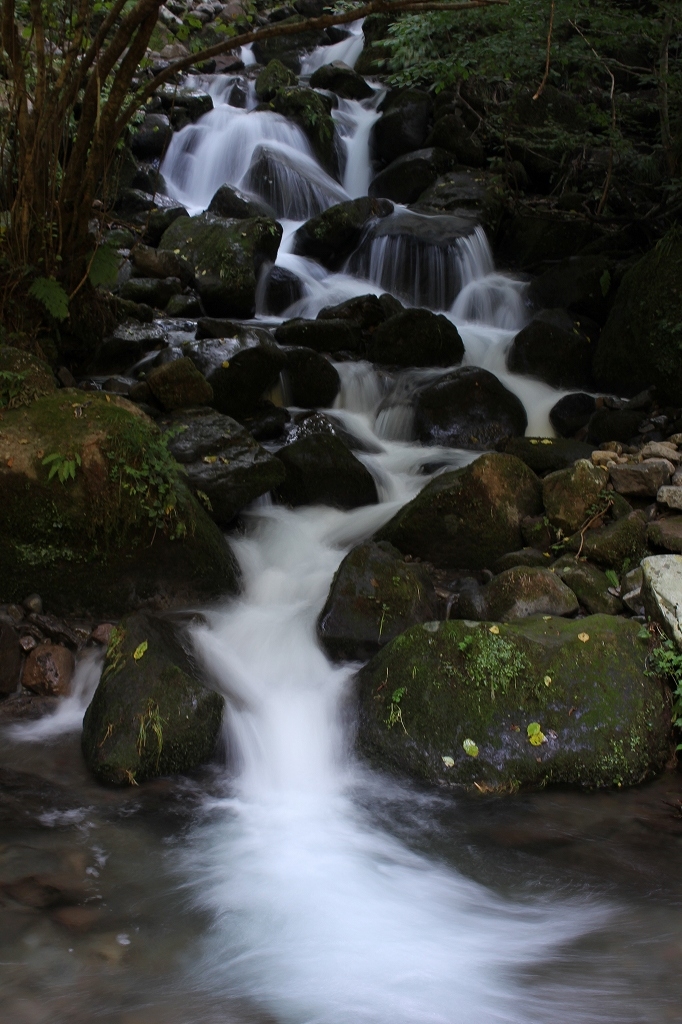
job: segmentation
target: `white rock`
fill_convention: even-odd
[[[657,493],[657,501],[671,508],[682,510],[682,486],[667,485],[660,487]]]
[[[660,624],[664,632],[682,649],[682,555],[668,554],[646,557],[641,564],[643,573],[642,596],[644,606],[648,615]]]
[[[653,497],[669,480],[675,468],[669,460],[660,458],[654,458],[640,463],[614,466],[609,467],[610,471],[610,480],[614,488],[618,493]]]
[[[665,458],[677,464],[682,460],[682,455],[677,450],[676,446],[667,442],[649,442],[642,448],[640,453],[643,458]]]

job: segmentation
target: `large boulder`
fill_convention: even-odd
[[[143,121],[132,133],[130,143],[131,149],[134,155],[142,159],[152,159],[162,157],[173,133],[168,116],[161,113],[151,113],[146,115]]]
[[[397,158],[420,148],[426,139],[433,105],[431,98],[426,92],[411,89],[389,95],[382,105],[383,113],[374,126],[372,136],[372,146],[377,157],[384,163],[390,163]]]
[[[439,178],[423,192],[411,208],[416,211],[436,215],[448,214],[457,216],[464,213],[475,214],[478,221],[483,225],[490,236],[495,236],[505,209],[505,193],[500,177],[485,171],[460,170],[447,173]]]
[[[543,501],[547,515],[551,523],[566,534],[572,533],[580,528],[589,517],[589,511],[594,508],[606,486],[609,476],[605,469],[595,466],[588,459],[580,459],[573,466],[550,474],[544,478],[542,486],[543,492]]]
[[[294,252],[315,259],[331,270],[338,270],[356,247],[366,227],[372,220],[388,216],[393,210],[392,204],[387,201],[363,197],[334,205],[309,220],[298,229],[294,237]]]
[[[303,154],[298,154],[291,150],[285,151],[280,148],[271,148],[264,144],[257,147],[248,171],[242,183],[244,188],[258,195],[274,211],[277,217],[298,220],[306,220],[316,216],[329,207],[346,200],[346,193],[334,179],[320,170],[316,175],[312,174],[309,159]]]
[[[567,550],[576,552],[581,551],[583,556],[607,569],[612,569],[620,574],[636,567],[647,552],[647,529],[645,518],[637,512],[633,512],[598,529],[588,530],[583,534],[579,533],[570,538],[566,545]]]
[[[512,792],[520,786],[543,786],[551,783],[593,788],[636,784],[662,770],[670,754],[671,706],[669,690],[647,672],[647,642],[639,638],[640,624],[625,619],[598,615],[576,621],[538,617],[507,625],[455,621],[414,626],[377,654],[360,674],[360,708],[359,747],[375,764],[432,784],[474,786],[480,791]]]
[[[678,648],[682,649],[682,554],[667,554],[647,557],[642,562],[643,581],[642,586],[642,596],[645,608],[649,616],[660,625],[669,638],[674,641]]]
[[[172,455],[185,470],[190,486],[206,505],[212,518],[222,527],[227,527],[238,512],[257,498],[271,491],[284,480],[285,472],[282,463],[258,444],[242,426],[228,416],[209,409],[179,414],[159,422],[162,429],[168,430],[168,447]]]
[[[465,595],[459,599],[457,618],[484,619],[506,622],[514,621],[538,614],[557,616],[569,616],[578,612],[578,601],[573,591],[548,569],[537,566],[517,566],[502,571],[477,592],[473,592],[469,600]]]
[[[160,775],[187,771],[208,760],[214,752],[220,730],[224,704],[223,698],[203,685],[193,657],[189,641],[182,637],[170,621],[148,613],[136,613],[123,619],[111,633],[101,680],[84,717],[82,747],[86,763],[100,782],[116,785],[135,785]]]
[[[592,382],[592,361],[595,348],[593,341],[581,328],[580,324],[563,311],[553,309],[540,312],[515,337],[507,355],[507,366],[510,371],[536,377],[557,388],[572,388],[589,387]]]
[[[296,85],[296,74],[278,59],[272,59],[257,77],[255,84],[256,97],[262,102],[269,102],[280,88]]]
[[[300,318],[295,318],[282,324],[275,330],[275,337],[278,343],[285,346],[307,347],[319,352],[327,352],[332,353],[342,351],[354,352],[361,351],[364,346],[362,332],[357,324],[347,319],[319,319],[311,320]]]
[[[278,451],[277,456],[285,466],[286,478],[276,491],[280,500],[292,506],[322,504],[348,509],[376,503],[378,499],[376,486],[370,473],[337,436],[323,433],[304,436],[286,445]]]
[[[404,553],[419,557],[447,569],[475,569],[490,568],[502,554],[521,548],[523,541],[520,524],[524,517],[537,515],[541,510],[541,484],[537,477],[518,458],[490,452],[464,468],[442,474],[427,484],[417,497],[408,503],[375,535],[375,540],[387,540]]]
[[[276,221],[259,217],[236,220],[225,219],[206,212],[197,217],[177,219],[168,229],[160,240],[159,249],[176,252],[189,263],[196,280],[198,292],[207,313],[212,316],[228,316],[249,317],[254,315],[256,306],[256,289],[258,273],[265,259],[274,262],[282,235],[282,228]]]
[[[336,129],[328,107],[323,98],[315,90],[294,86],[288,86],[279,88],[270,102],[276,112],[298,124],[310,141],[313,151],[324,168],[331,174],[337,176],[339,168],[336,141]]]
[[[385,198],[397,203],[407,204],[416,202],[424,191],[442,175],[454,167],[454,157],[446,151],[437,147],[424,148],[398,157],[373,179],[369,188],[369,196],[376,198]]]
[[[594,363],[595,376],[602,387],[619,394],[632,395],[639,393],[645,386],[656,385],[658,399],[678,405],[682,378],[682,348],[679,337],[679,324],[682,320],[682,292],[679,283],[682,278],[682,232],[668,234],[624,276],[598,343]]]
[[[318,619],[317,632],[321,643],[332,657],[339,659],[363,659],[369,657],[413,624],[432,620],[438,613],[438,600],[431,581],[425,570],[417,564],[405,562],[399,551],[386,542],[369,542],[357,546],[345,557],[335,575],[326,601]]]
[[[596,410],[596,401],[593,396],[584,392],[579,392],[566,395],[553,406],[549,414],[550,423],[558,435],[563,438],[572,438],[586,427]]]
[[[28,593],[39,592],[52,612],[118,615],[145,604],[174,608],[238,590],[238,571],[226,539],[188,491],[178,466],[153,422],[128,401],[102,393],[65,389],[35,401],[31,407],[3,413],[3,459],[0,465],[0,529],[4,539],[0,551],[0,602],[21,601]]]
[[[233,186],[224,183],[214,194],[208,207],[209,212],[226,219],[246,219],[256,217],[272,217],[272,211],[263,201],[256,197],[248,194]]]
[[[426,309],[407,309],[385,320],[375,328],[368,340],[368,356],[374,362],[404,367],[413,366],[452,366],[460,363],[464,354],[464,345],[457,329],[445,316],[436,314]]]
[[[293,272],[275,264],[266,274],[262,282],[265,312],[277,316],[281,315],[295,302],[302,298],[304,291],[301,279]]]
[[[305,408],[331,407],[340,389],[340,378],[337,370],[325,356],[309,348],[295,347],[285,351],[286,362],[283,372],[285,383],[287,404]]]
[[[347,99],[361,100],[373,96],[373,91],[364,78],[342,61],[334,61],[323,65],[314,72],[310,79],[311,88],[327,90]]]
[[[418,437],[423,443],[478,450],[494,447],[497,443],[510,436],[523,434],[528,423],[524,407],[520,400],[500,382],[495,375],[479,367],[464,366],[447,374],[418,392],[416,402],[415,429]]]
[[[253,53],[258,64],[267,65],[273,60],[277,60],[297,75],[301,72],[301,54],[310,52],[319,46],[328,44],[329,40],[323,30],[303,30],[289,34],[256,40],[253,45]],[[281,24],[294,26],[305,19],[300,14],[293,14],[281,20]]]

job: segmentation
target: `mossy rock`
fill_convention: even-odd
[[[608,591],[612,584],[602,570],[588,562],[578,560],[572,555],[564,555],[554,563],[551,569],[567,587],[571,589],[584,608],[591,614],[607,614],[616,615],[623,611],[623,605],[620,599]]]
[[[274,110],[299,125],[309,140],[316,155],[325,169],[335,177],[338,173],[338,159],[336,149],[336,131],[334,122],[322,97],[312,89],[308,89],[297,86],[285,86],[278,89],[271,101]]]
[[[159,243],[160,250],[171,250],[187,261],[196,281],[198,293],[209,316],[222,317],[252,317],[255,312],[257,277],[263,261],[275,261],[283,229],[276,221],[261,217],[242,219],[224,219],[206,211],[197,217],[176,219],[164,233]]]
[[[604,468],[594,466],[588,459],[580,459],[572,467],[552,473],[545,477],[542,485],[543,501],[548,518],[553,525],[567,534],[579,529],[589,517],[591,511],[597,504],[608,480],[608,473]]]
[[[626,395],[639,393],[645,387],[655,384],[659,401],[678,404],[682,380],[682,347],[680,343],[679,325],[682,320],[682,231],[677,227],[666,236],[625,275],[618,290],[610,313],[599,339],[594,360],[594,373],[599,384],[607,390]]]
[[[579,459],[590,459],[593,447],[583,442],[569,438],[525,437],[511,437],[504,447],[506,453],[518,457],[537,474],[542,475],[571,467]]]
[[[365,228],[371,220],[389,215],[394,208],[390,202],[363,197],[334,205],[309,220],[298,229],[294,237],[295,253],[316,259],[330,270],[338,270],[358,244]]]
[[[457,621],[414,626],[388,645],[359,673],[360,714],[359,747],[374,764],[432,784],[474,786],[483,791],[512,791],[521,786],[543,786],[554,782],[590,788],[636,784],[663,769],[671,749],[671,701],[668,689],[646,671],[647,643],[639,638],[640,625],[630,620],[600,615],[574,621],[537,616],[511,625]]]
[[[578,533],[571,537],[566,545],[567,550],[576,552],[582,549],[582,554],[593,562],[621,573],[636,567],[647,552],[647,528],[645,520],[638,512],[633,512],[601,528],[586,531],[584,536]]]
[[[213,400],[213,389],[188,356],[154,367],[148,374],[146,380],[153,395],[164,410],[168,411],[210,404]]]
[[[209,690],[201,683],[188,643],[183,643],[172,623],[157,616],[142,612],[125,617],[112,632],[101,679],[83,722],[82,749],[88,767],[101,782],[118,785],[134,785],[158,776],[191,770],[209,759],[215,748],[222,720],[224,701],[218,693]]]
[[[119,615],[145,604],[170,607],[212,598],[238,590],[238,568],[224,536],[188,491],[179,469],[152,421],[130,402],[113,396],[67,389],[36,400],[30,407],[3,413],[0,471],[0,603],[20,601],[32,592],[40,593],[48,610],[61,614],[81,612],[99,615]],[[48,478],[52,467],[62,471]],[[44,458],[58,456],[45,465]]]
[[[266,68],[259,74],[255,84],[256,97],[262,102],[270,101],[280,88],[296,84],[296,75],[278,59],[273,59],[268,64]]]
[[[29,405],[37,398],[53,393],[58,388],[48,364],[27,352],[10,346],[0,345],[0,410],[16,408]]]
[[[503,571],[479,591],[473,607],[469,611],[466,599],[460,600],[458,618],[484,618],[504,622],[516,621],[537,614],[547,614],[559,616],[570,616],[578,611],[578,602],[574,593],[555,575],[547,567],[518,565]]]
[[[521,520],[541,512],[541,482],[524,463],[512,456],[489,452],[464,468],[442,474],[432,481],[411,501],[404,506],[375,536],[374,540],[387,540],[404,553],[420,557],[448,569],[477,569],[491,567],[502,554],[522,547]]]
[[[405,562],[399,551],[390,544],[369,542],[357,546],[345,557],[335,575],[327,599],[318,619],[317,632],[321,643],[332,657],[340,659],[363,659],[369,657],[411,625],[433,619],[437,612],[438,602],[432,583],[424,569],[417,564]]]

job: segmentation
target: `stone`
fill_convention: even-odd
[[[15,692],[19,686],[22,664],[22,650],[16,630],[9,623],[0,620],[0,697],[5,697]]]
[[[0,532],[4,539],[0,552],[0,602],[17,601],[37,589],[54,615],[82,614],[114,618],[146,603],[172,608],[205,601],[239,589],[238,569],[225,537],[191,495],[155,424],[128,400],[100,392],[63,389],[35,401],[30,408],[3,412],[3,453],[9,457],[0,463]],[[74,474],[62,484],[43,462],[46,452],[72,458]]]
[[[308,220],[296,232],[294,238],[294,253],[310,257],[320,262],[329,270],[338,270],[357,246],[365,229],[371,221],[388,216],[393,211],[393,205],[386,200],[363,197],[334,205]]]
[[[488,569],[505,553],[518,549],[522,544],[521,523],[524,517],[537,515],[541,510],[541,484],[537,477],[518,459],[503,454],[487,453],[461,469],[441,474],[430,482],[383,527],[375,535],[374,540],[387,540],[404,553],[432,562],[436,566],[448,569]]]
[[[161,99],[164,110],[169,112],[172,120],[175,113],[182,112],[187,122],[195,122],[214,108],[213,100],[210,94],[194,87],[190,78],[183,84],[179,85],[169,82],[161,86],[157,94]]]
[[[271,104],[275,111],[299,126],[307,137],[317,158],[328,173],[334,177],[338,176],[339,168],[335,123],[330,115],[329,108],[320,94],[311,89],[293,85],[279,88],[272,98]]]
[[[179,294],[171,297],[165,308],[165,313],[167,317],[182,319],[192,319],[200,317],[203,312],[201,304],[196,294]]]
[[[347,320],[318,319],[314,320],[295,318],[280,325],[275,332],[275,338],[279,344],[285,346],[310,348],[318,352],[327,352],[332,353],[341,351],[358,352],[364,348],[361,331],[357,325]]]
[[[45,696],[62,696],[68,694],[75,666],[74,656],[68,648],[48,642],[40,644],[29,653],[25,663],[22,675],[22,685],[33,692]]]
[[[669,518],[662,518],[648,524],[646,536],[649,546],[671,552],[682,554],[682,516],[673,516]]]
[[[559,438],[521,437],[510,437],[504,446],[504,452],[515,456],[523,461],[535,472],[540,475],[571,467],[577,460],[590,458],[592,454],[590,445],[570,439]]]
[[[367,659],[412,624],[433,620],[438,614],[438,602],[433,585],[424,567],[404,561],[399,551],[386,542],[369,542],[357,546],[344,558],[333,579],[327,599],[318,619],[317,628],[318,638],[327,652],[336,660]]]
[[[537,548],[531,547],[525,547],[517,551],[509,552],[503,555],[496,561],[492,567],[492,571],[496,575],[510,569],[520,567],[545,567],[549,566],[551,560],[547,557],[547,553]]]
[[[682,486],[669,486],[663,485],[657,490],[656,497],[658,502],[676,510],[682,510]]]
[[[667,459],[676,466],[682,461],[682,455],[677,449],[675,444],[668,442],[648,442],[640,449],[640,454],[643,459],[660,458]]]
[[[206,688],[199,674],[189,639],[178,633],[171,622],[156,615],[140,612],[123,618],[112,633],[100,682],[84,717],[82,747],[87,766],[100,782],[116,785],[135,785],[157,776],[191,770],[212,757],[220,731],[224,704],[222,696]]]
[[[639,429],[643,416],[640,411],[624,409],[613,409],[606,407],[599,407],[589,420],[587,431],[587,440],[595,445],[613,441],[629,443],[639,434]]]
[[[647,672],[648,642],[639,638],[640,624],[617,616],[596,615],[576,620],[536,617],[509,624],[457,621],[415,625],[381,650],[359,674],[359,749],[378,768],[400,772],[419,782],[445,786],[462,785],[485,792],[511,793],[524,786],[571,785],[588,789],[636,784],[662,770],[670,756],[671,706],[669,690]]]
[[[465,366],[448,373],[433,383],[419,390],[416,397],[415,428],[418,439],[427,444],[481,450],[493,447],[511,435],[522,434],[526,430],[527,418],[523,404],[513,393],[504,387],[495,375],[479,367]]]
[[[323,504],[345,509],[374,504],[378,501],[376,485],[370,473],[337,436],[317,434],[302,437],[286,445],[277,452],[277,457],[283,462],[287,476],[277,490],[279,500],[292,506]]]
[[[282,463],[258,444],[246,429],[234,420],[213,410],[190,411],[160,421],[161,429],[170,431],[169,451],[185,470],[189,485],[207,506],[211,517],[222,527],[227,527],[240,510],[259,497],[271,491],[284,480],[285,472]]]
[[[595,347],[593,341],[581,328],[580,322],[570,317],[563,310],[551,309],[536,314],[532,321],[516,335],[507,353],[507,367],[512,372],[536,377],[556,388],[590,387],[592,381],[592,361]]]
[[[273,98],[278,89],[284,86],[291,86],[296,84],[296,74],[277,59],[272,59],[256,79],[255,90],[257,98],[262,102],[267,102]]]
[[[608,478],[607,472],[603,469],[595,466],[587,459],[580,459],[574,466],[550,474],[544,478],[542,486],[544,506],[551,523],[566,534],[570,534],[579,529],[589,517],[588,510],[595,505],[606,485]]]
[[[406,367],[413,366],[452,366],[461,362],[464,354],[464,345],[457,329],[443,314],[436,314],[426,309],[408,309],[386,319],[376,327],[368,341],[368,356],[374,362]]]
[[[196,367],[190,358],[184,357],[152,369],[146,376],[146,381],[154,397],[162,408],[167,411],[209,404],[213,401],[213,389]]]
[[[231,185],[224,184],[214,194],[208,207],[209,212],[226,219],[246,219],[256,217],[272,218],[273,212],[261,199],[250,195]]]
[[[128,320],[118,325],[99,347],[93,361],[93,371],[105,373],[111,370],[116,371],[133,364],[138,361],[148,352],[165,344],[165,332],[159,324],[143,324]]]
[[[291,34],[256,40],[253,45],[252,50],[258,64],[266,66],[273,60],[277,59],[297,75],[301,72],[301,53],[310,52],[320,45],[325,45],[329,41],[322,30],[302,30]],[[282,19],[281,24],[294,25],[304,19],[298,14]]]
[[[617,285],[614,261],[603,255],[577,255],[558,261],[532,280],[529,287],[528,299],[535,308],[561,307],[577,315],[588,316],[599,324],[605,323]]]
[[[141,159],[152,159],[162,157],[173,134],[169,119],[165,114],[157,113],[150,113],[145,116],[141,125],[132,132],[130,142],[131,150],[135,156]]]
[[[596,410],[596,400],[592,395],[580,392],[564,396],[551,408],[549,415],[550,423],[558,435],[565,438],[572,438],[587,425]]]
[[[257,277],[261,267],[266,260],[274,262],[283,230],[278,223],[267,218],[258,217],[241,220],[229,220],[207,212],[196,217],[178,219],[165,232],[159,243],[159,248],[179,253],[186,259],[196,280],[198,294],[208,314],[212,316],[234,316],[248,318],[255,314]]]
[[[273,343],[269,334],[259,329],[251,330],[229,322],[213,320],[209,323],[225,337],[212,339],[199,339],[196,343],[185,346],[188,356],[206,377],[213,390],[213,405],[220,412],[240,421],[256,412],[265,394],[278,382],[280,373],[286,362],[284,353]],[[205,334],[209,321],[201,319],[198,324],[197,334]]]
[[[380,297],[371,293],[365,295],[353,297],[337,305],[323,308],[317,315],[317,319],[326,320],[347,320],[357,325],[363,332],[367,331],[371,332],[391,316],[403,311],[402,305],[396,301],[397,309],[389,311],[386,306],[386,302],[382,302],[387,296]]]
[[[360,100],[373,96],[373,91],[364,78],[342,61],[334,61],[319,67],[310,78],[311,88],[327,90],[345,98],[355,100]]]
[[[459,170],[446,173],[437,179],[435,183],[425,190],[411,209],[432,215],[445,214],[458,216],[463,213],[474,214],[478,222],[483,225],[490,238],[495,236],[505,211],[505,200],[502,180],[499,176],[479,170]]]
[[[137,242],[131,250],[131,258],[135,268],[143,278],[178,279],[183,286],[191,285],[194,279],[188,264],[178,254],[165,250],[159,250]]]
[[[340,389],[340,378],[337,370],[327,358],[311,349],[303,348],[291,348],[285,351],[286,362],[283,372],[287,397],[287,404],[304,408],[331,407]]]
[[[153,278],[131,277],[124,283],[119,292],[121,298],[134,302],[144,303],[162,311],[173,296],[180,294],[182,290],[182,284],[178,278],[172,277],[163,279]]]
[[[667,554],[645,557],[641,564],[643,574],[642,587],[642,599],[647,614],[658,623],[666,634],[682,650],[682,554]]]
[[[623,611],[622,600],[608,591],[612,586],[604,572],[584,560],[577,560],[574,556],[566,555],[558,559],[550,570],[557,575],[565,585],[571,589],[589,614],[607,614],[616,615]]]
[[[295,273],[279,266],[273,266],[267,273],[264,283],[264,298],[266,311],[270,314],[278,316],[284,314],[292,304],[302,298],[304,289],[301,279]]]
[[[577,551],[582,547],[582,554],[590,560],[621,573],[637,565],[646,553],[646,535],[647,527],[644,520],[637,512],[633,512],[603,527],[586,531],[583,538],[579,533],[570,538],[566,545],[568,550]]]
[[[392,93],[382,102],[382,115],[373,128],[371,139],[371,146],[378,158],[388,164],[403,155],[419,149],[424,143],[427,135],[433,104],[430,96],[425,92],[413,89],[409,89],[396,93]]]
[[[21,602],[24,610],[28,613],[42,615],[44,610],[43,601],[39,593],[31,593]]]
[[[333,205],[346,201],[346,193],[332,176],[316,175],[314,180],[310,177],[309,168],[296,153],[288,152],[282,147],[270,147],[263,143],[256,148],[252,162],[241,184],[243,188],[260,196],[265,203],[274,210],[276,217],[304,221],[314,217]]]
[[[433,185],[439,177],[452,169],[454,164],[454,157],[445,150],[435,147],[410,152],[397,158],[375,176],[369,187],[369,196],[373,198],[386,198],[396,203],[407,204],[416,202],[429,186]]]
[[[501,572],[480,591],[478,600],[473,607],[469,608],[466,601],[460,599],[457,618],[476,619],[480,618],[502,622],[509,622],[540,614],[556,616],[574,615],[578,610],[578,602],[574,593],[554,574],[548,569],[536,566],[517,566]]]
[[[92,630],[89,639],[94,642],[105,647],[108,646],[112,632],[115,627],[113,623],[101,623]]]
[[[620,494],[655,497],[670,479],[674,468],[668,460],[655,458],[646,460],[640,463],[627,463],[609,466],[609,478],[614,490]]]
[[[484,147],[478,140],[462,123],[459,117],[455,114],[449,113],[437,119],[425,141],[425,145],[439,147],[451,153],[455,158],[458,164],[478,168],[485,167],[487,163],[486,153]]]
[[[167,229],[177,220],[188,216],[187,210],[175,200],[157,193],[151,194],[137,189],[127,188],[120,192],[114,205],[114,210],[120,218],[131,224],[143,229],[145,240],[151,245],[156,246]]]

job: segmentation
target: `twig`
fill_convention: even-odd
[[[539,99],[543,92],[547,83],[549,74],[553,26],[555,7],[555,0],[551,0],[550,18],[547,38],[546,61],[544,74],[541,82],[536,92],[532,98],[534,102]]]

